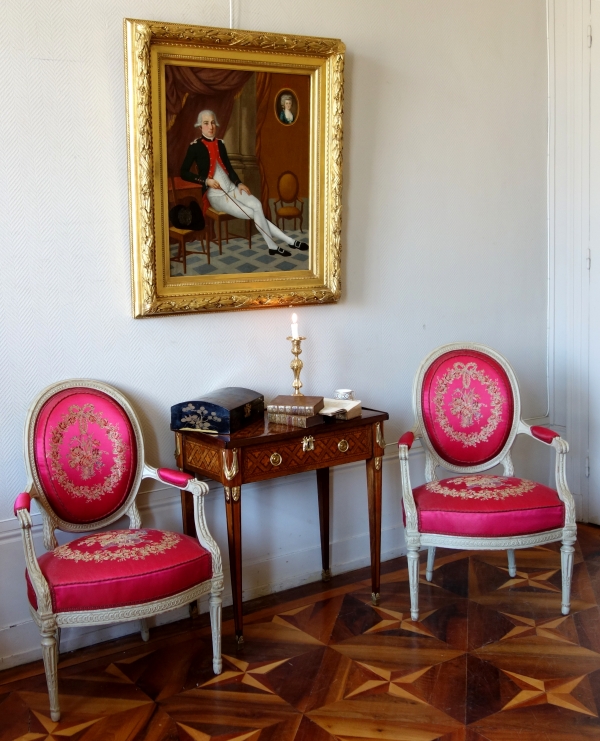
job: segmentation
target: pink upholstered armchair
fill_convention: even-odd
[[[205,522],[203,499],[207,485],[180,471],[152,468],[145,463],[141,427],[127,399],[113,387],[92,380],[70,380],[50,386],[39,395],[29,410],[25,432],[25,459],[28,477],[27,490],[16,498],[15,513],[20,521],[25,552],[27,590],[31,613],[41,632],[44,664],[49,693],[52,720],[60,720],[57,666],[60,629],[66,627],[140,620],[143,640],[149,640],[146,618],[189,604],[209,592],[213,648],[213,669],[217,675],[222,667],[220,642],[223,577],[220,551]],[[141,481],[145,476],[193,492],[197,540],[179,533],[142,528],[136,498]],[[44,543],[47,553],[37,558],[31,531],[30,502],[33,497],[42,515]],[[59,546],[55,536],[56,529],[74,533],[90,533]],[[130,529],[106,530],[107,526],[126,514]]]
[[[516,377],[511,367],[501,355],[482,345],[456,343],[438,348],[423,361],[414,382],[413,403],[416,419],[414,431],[405,434],[398,440],[408,562],[412,620],[418,620],[419,548],[429,547],[426,571],[427,581],[432,579],[436,547],[476,550],[508,550],[508,571],[513,578],[516,574],[515,549],[561,541],[562,591],[562,613],[568,615],[576,529],[574,501],[566,483],[565,464],[568,445],[556,432],[543,427],[529,426],[520,419],[520,399]],[[556,449],[556,489],[515,477],[510,450],[517,434],[526,434]],[[420,438],[426,454],[425,485],[413,488],[410,481],[408,454],[416,436]],[[456,473],[453,477],[438,480],[436,473],[438,465]],[[503,466],[503,475],[483,474],[498,463]]]

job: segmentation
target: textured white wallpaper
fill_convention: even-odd
[[[525,416],[545,415],[547,260],[546,231],[546,63],[544,0],[381,0],[366,3],[356,0],[234,0],[236,27],[339,37],[347,44],[344,167],[343,298],[339,304],[298,310],[304,342],[302,379],[307,392],[328,394],[337,387],[353,387],[365,405],[390,411],[387,442],[412,425],[411,380],[423,356],[440,344],[464,339],[487,343],[506,355],[515,367],[522,386]],[[291,388],[288,309],[141,319],[131,319],[123,43],[123,17],[226,26],[230,15],[228,1],[97,0],[4,0],[0,8],[0,311],[0,523],[12,521],[12,502],[26,482],[22,460],[22,428],[29,403],[42,387],[66,377],[94,377],[118,386],[135,404],[145,430],[149,463],[173,465],[173,442],[169,427],[169,405],[217,387],[237,385],[258,389],[268,398]],[[363,473],[343,486],[344,505],[333,511],[341,539],[366,531]],[[299,512],[295,542],[279,543],[279,555],[313,546],[313,494],[304,520]],[[296,489],[281,481],[268,527],[289,532],[288,505]],[[260,496],[245,498],[244,516],[261,528]],[[384,493],[391,525],[398,525],[399,511],[389,476]],[[256,541],[254,556],[260,562],[262,545]],[[219,529],[224,512],[214,505]]]

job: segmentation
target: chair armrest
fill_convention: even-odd
[[[555,475],[556,489],[560,499],[565,504],[565,530],[571,530],[574,536],[576,530],[575,522],[576,518],[575,504],[567,483],[566,476],[566,456],[569,450],[569,446],[567,441],[560,437],[560,434],[548,428],[541,426],[534,426],[530,427],[521,421],[517,432],[526,434],[554,448],[556,452],[555,469]]]
[[[30,512],[31,498],[28,492],[23,492],[19,494],[15,501],[13,510],[15,517],[18,517],[18,511],[24,509]]]
[[[30,511],[31,497],[28,492],[22,492],[16,499],[14,505],[14,512],[20,523],[27,571],[37,599],[37,611],[39,615],[52,615],[52,604],[50,592],[47,582],[40,569],[36,554],[31,530],[32,526]]]
[[[561,436],[560,434],[548,428],[541,426],[532,426],[529,428],[531,436],[549,445],[551,445],[554,439]]]
[[[415,437],[414,432],[407,432],[398,440],[402,494],[402,499],[404,508],[406,536],[407,545],[412,542],[415,538],[418,539],[418,529],[417,512],[412,490],[409,467],[409,451],[414,441]]]
[[[409,451],[410,450],[415,440],[415,436],[412,431],[404,433],[399,439],[398,442],[398,446],[405,445]]]
[[[194,479],[193,475],[174,469],[163,468],[157,469],[145,463],[143,473],[143,478],[152,478],[157,481],[171,485],[181,489],[186,489],[187,484],[190,480]]]
[[[191,475],[180,471],[166,468],[156,469],[145,463],[143,477],[152,478],[163,483],[167,483],[183,490],[190,491],[194,498],[194,513],[197,537],[201,545],[211,554],[212,562],[213,580],[220,577],[222,583],[222,561],[219,547],[209,531],[204,512],[204,496],[209,490],[207,484]]]
[[[205,482],[192,478],[185,487],[185,489],[192,492],[194,500],[194,513],[197,537],[201,545],[211,553],[212,563],[213,580],[220,580],[220,586],[222,589],[223,579],[221,553],[219,547],[209,531],[205,516],[204,500],[204,496],[209,490],[208,486]]]
[[[158,479],[163,482],[167,483],[182,489],[185,489],[188,482],[194,478],[193,475],[177,470],[165,468],[161,468],[157,470],[158,475]]]

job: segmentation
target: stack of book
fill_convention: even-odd
[[[324,406],[324,397],[309,396],[279,395],[275,398],[267,405],[268,421],[273,423],[305,428],[324,422],[319,412]]]
[[[280,395],[275,398],[267,405],[268,421],[272,423],[305,428],[322,423],[326,419],[337,419],[346,420],[361,416],[362,408],[361,401],[353,400],[346,401],[330,398],[311,396]]]

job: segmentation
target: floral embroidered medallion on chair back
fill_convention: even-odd
[[[426,371],[421,391],[421,401],[425,428],[432,445],[439,456],[453,465],[468,466],[483,464],[497,456],[506,444],[512,427],[514,408],[512,391],[509,379],[503,368],[490,357],[476,351],[460,350],[446,353],[436,359]]]
[[[101,391],[89,388],[71,388],[55,394],[41,408],[35,424],[34,461],[46,500],[60,518],[71,523],[88,523],[107,517],[118,509],[126,500],[135,478],[137,462],[137,447],[133,429],[126,413],[116,401]]]

